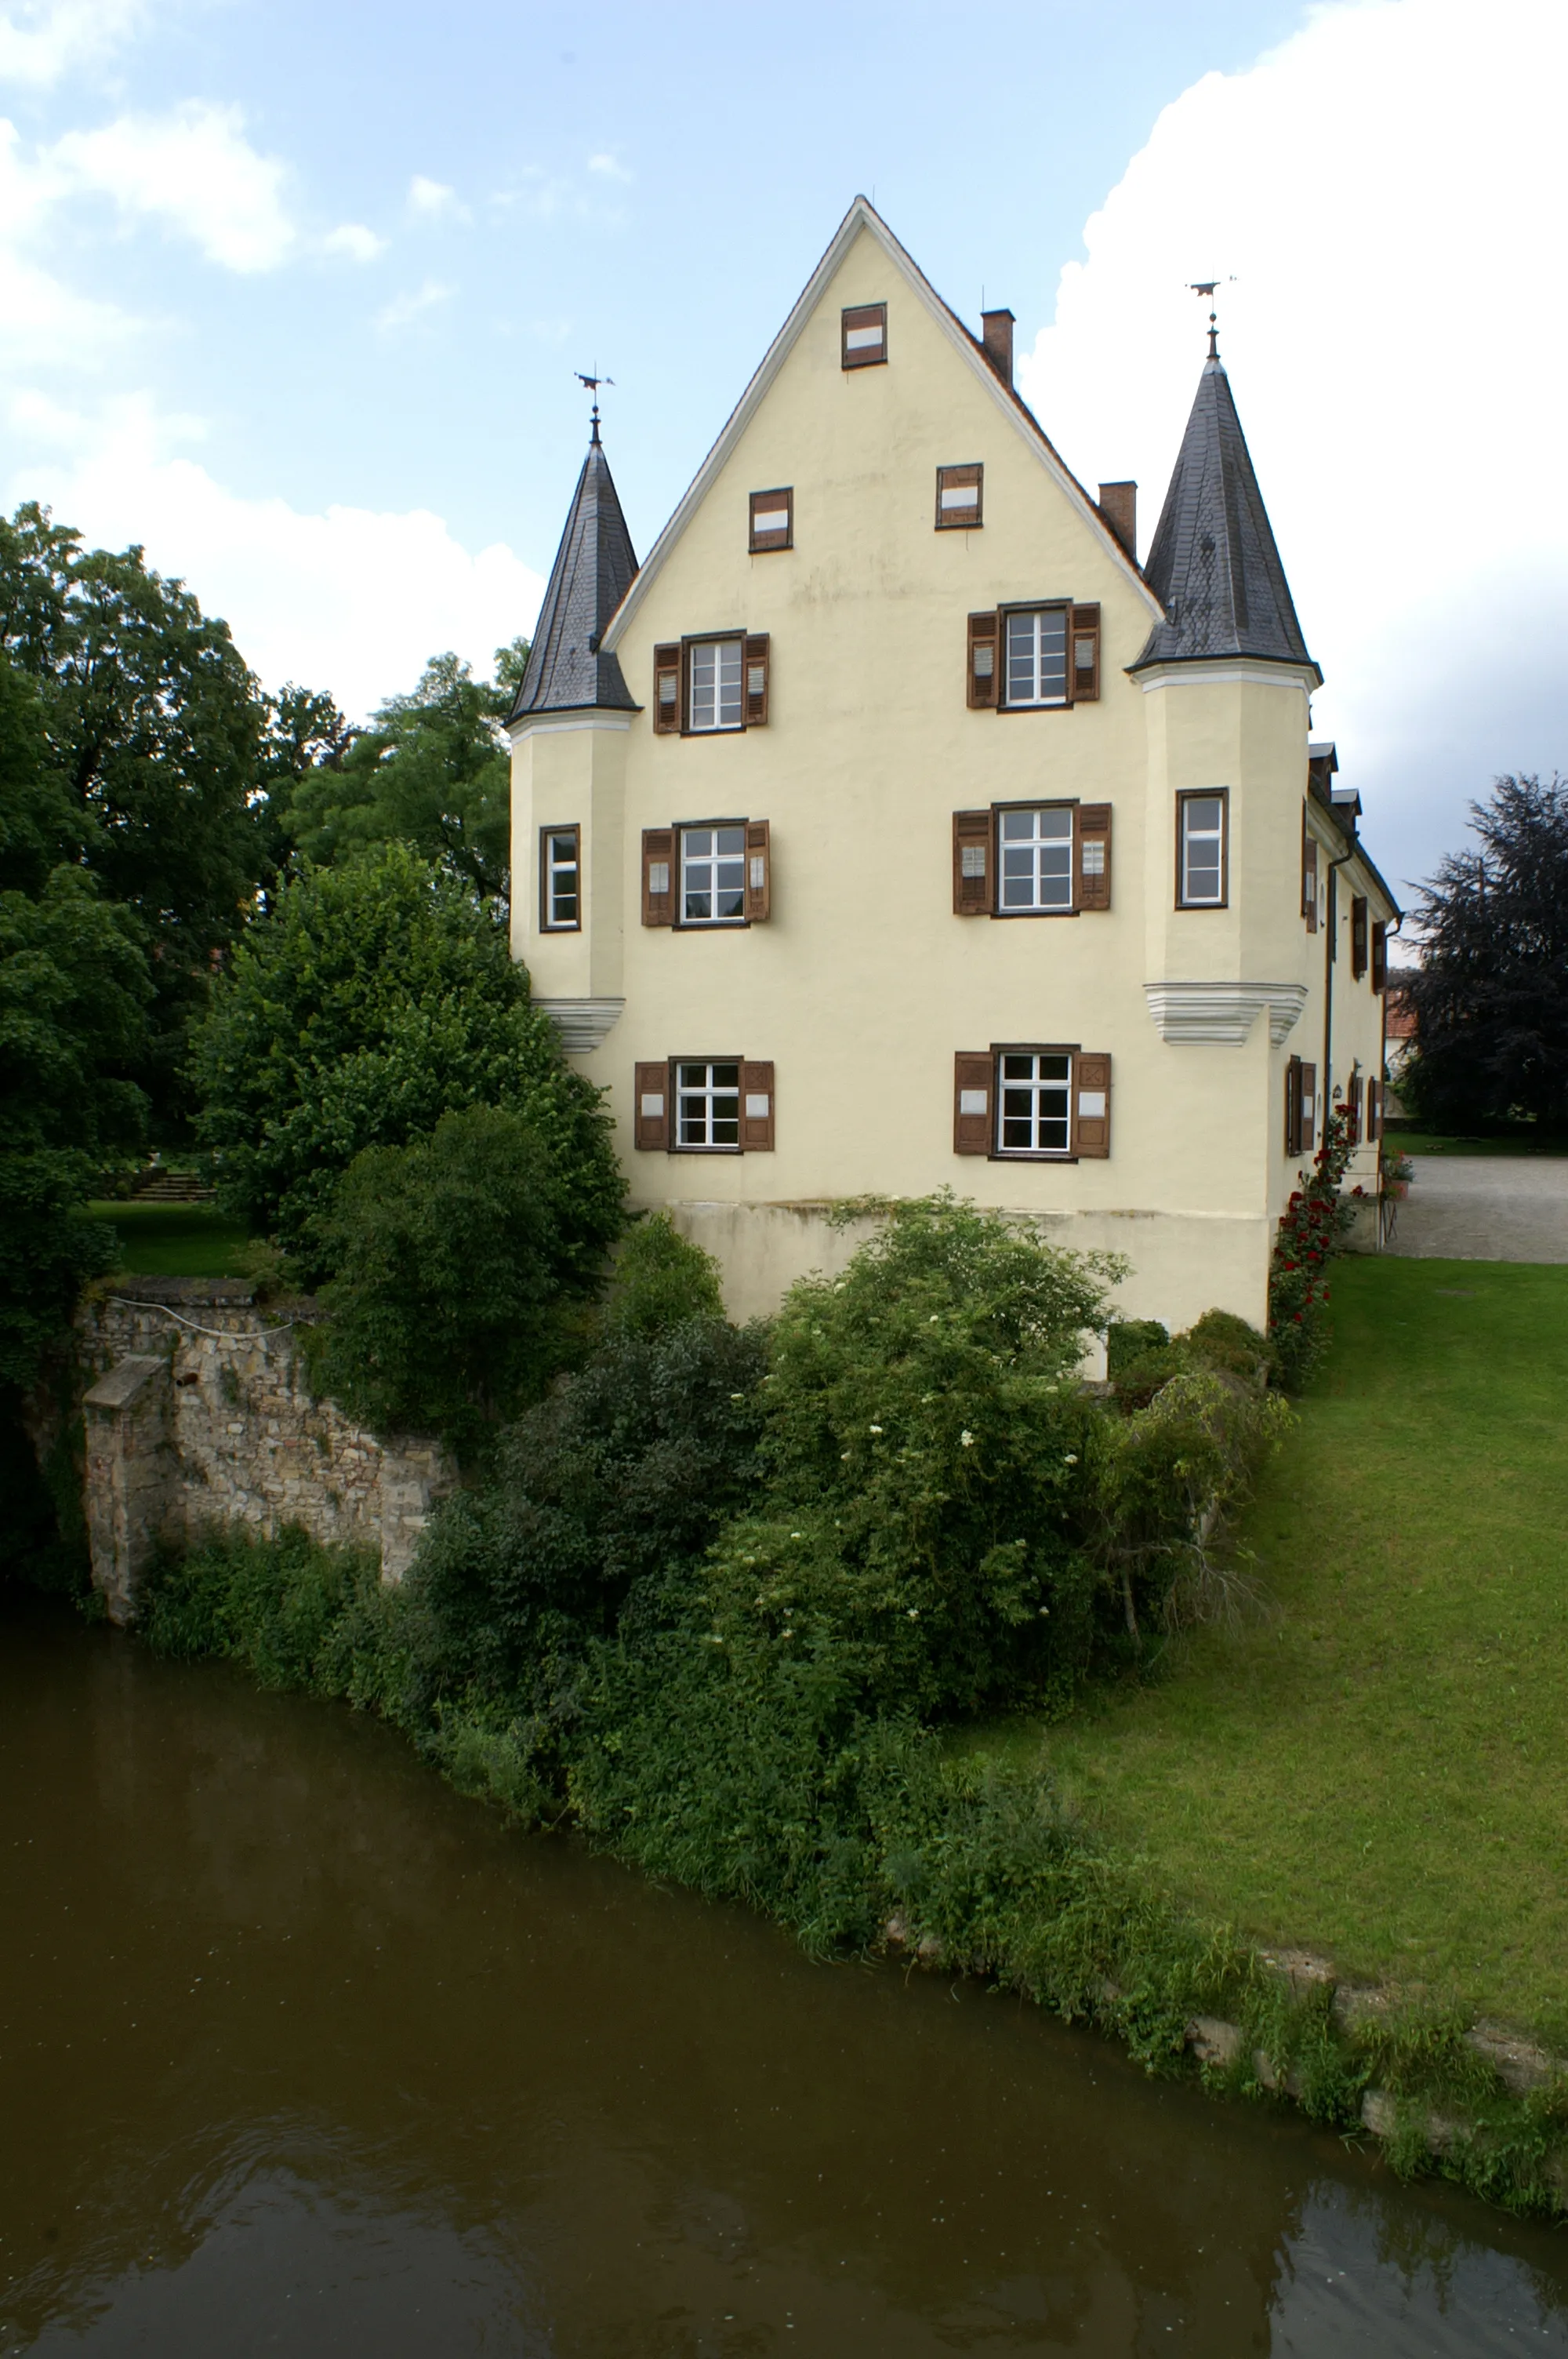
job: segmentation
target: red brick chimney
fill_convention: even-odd
[[[987,358],[1003,384],[1011,389],[1013,383],[1013,340],[1014,316],[1009,309],[982,311],[982,341]]]
[[[1134,480],[1100,484],[1098,504],[1103,516],[1131,560],[1137,562],[1136,506],[1137,485]]]

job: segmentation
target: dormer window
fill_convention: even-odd
[[[841,317],[841,366],[846,370],[884,363],[887,357],[887,304],[878,304],[844,309]]]

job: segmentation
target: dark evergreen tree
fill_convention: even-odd
[[[1480,1123],[1527,1117],[1548,1128],[1568,1128],[1568,785],[1511,775],[1498,779],[1489,801],[1471,805],[1479,850],[1447,856],[1422,891],[1415,919],[1423,940],[1422,962],[1404,983],[1416,1024],[1416,1050],[1403,1088],[1422,1117],[1441,1128],[1464,1133]]]

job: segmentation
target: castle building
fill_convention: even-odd
[[[513,945],[571,1057],[608,1092],[635,1205],[663,1206],[722,1263],[732,1311],[771,1310],[795,1276],[841,1263],[849,1245],[825,1215],[835,1200],[957,1192],[1041,1219],[1052,1242],[1124,1253],[1123,1313],[1184,1325],[1214,1305],[1262,1323],[1274,1227],[1333,1107],[1349,1108],[1360,1140],[1354,1177],[1374,1183],[1382,1077],[1385,937],[1399,910],[1357,837],[1358,798],[1336,783],[1336,749],[1311,738],[1310,698],[1322,679],[1303,639],[1224,369],[1212,343],[1147,559],[1138,562],[1134,484],[1078,484],[1012,385],[1012,315],[988,311],[977,338],[943,302],[871,205],[858,198],[644,564],[637,566],[596,422],[509,727],[513,745]]]

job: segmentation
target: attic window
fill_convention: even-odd
[[[879,304],[844,309],[841,315],[841,365],[845,370],[881,364],[887,359],[887,304]]]
[[[935,526],[937,529],[976,528],[982,523],[983,467],[977,463],[936,468],[936,499]]]
[[[763,492],[753,492],[750,496],[750,550],[754,553],[776,549],[787,549],[793,546],[793,489],[788,487]]]

